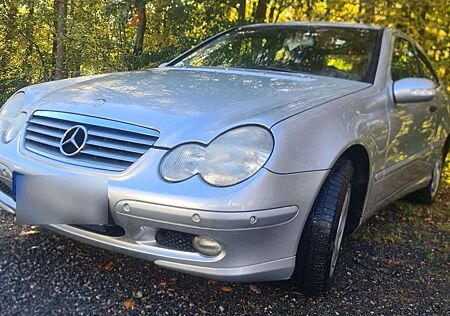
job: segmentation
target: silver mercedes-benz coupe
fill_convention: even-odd
[[[307,294],[323,294],[331,285],[343,235],[351,233],[364,221],[387,203],[411,194],[421,202],[431,203],[437,192],[444,160],[450,145],[450,102],[445,88],[421,48],[406,35],[394,29],[355,24],[311,23],[286,23],[238,27],[216,35],[157,69],[82,77],[40,84],[21,89],[6,102],[0,111],[0,207],[15,215],[17,223],[42,224],[57,232],[86,243],[152,261],[158,266],[210,278],[233,281],[296,280]]]

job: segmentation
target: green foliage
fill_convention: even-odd
[[[143,53],[136,55],[133,50],[137,27],[136,0],[66,0],[68,6],[66,35],[64,39],[66,68],[69,77],[98,73],[122,71],[152,67],[169,60],[209,36],[235,25],[259,22],[303,21],[308,20],[341,21],[369,23],[400,28],[420,42],[438,70],[439,74],[450,88],[450,7],[447,0],[383,0],[379,1],[367,0],[180,0],[148,0],[146,6],[147,19]],[[54,0],[1,0],[0,8],[0,104],[17,89],[26,85],[53,79],[55,67],[54,41],[56,12]]]

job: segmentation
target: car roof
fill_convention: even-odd
[[[281,22],[277,23],[264,23],[245,25],[238,27],[241,28],[253,28],[276,27],[297,26],[330,27],[356,28],[378,30],[382,30],[384,27],[378,26],[358,23],[338,22]]]

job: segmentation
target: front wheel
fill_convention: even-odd
[[[322,294],[328,290],[331,286],[342,240],[344,233],[350,203],[351,193],[351,184],[353,172],[353,166],[349,160],[342,160],[333,167],[319,192],[304,228],[297,253],[296,269],[294,273],[293,278],[301,283],[304,293],[308,295],[315,295]]]

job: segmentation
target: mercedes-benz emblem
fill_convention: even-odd
[[[62,154],[69,157],[77,154],[83,149],[86,144],[88,136],[87,130],[84,126],[78,125],[70,128],[66,131],[60,142],[60,150]]]

